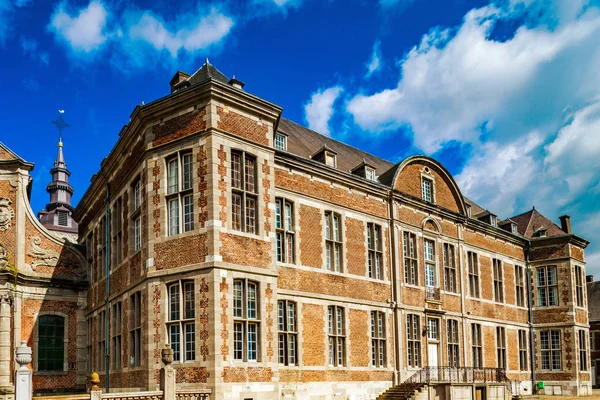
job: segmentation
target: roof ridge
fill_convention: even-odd
[[[396,163],[394,163],[381,157],[377,156],[366,151],[353,146],[334,138],[322,134],[299,123],[284,117],[281,118],[281,119],[291,123],[298,126],[302,128],[310,131],[329,140],[331,140],[342,145],[353,149],[368,155],[379,160],[390,164],[389,169],[396,165]],[[289,133],[287,131],[280,129],[284,133]],[[279,126],[277,130],[280,130]]]

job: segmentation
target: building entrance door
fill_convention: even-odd
[[[437,343],[428,343],[428,365],[430,368],[430,379],[434,381],[438,379],[438,371],[436,367],[438,367],[438,349],[439,347]]]

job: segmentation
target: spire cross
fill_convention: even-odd
[[[59,142],[62,143],[62,134],[65,128],[69,127],[70,125],[64,121],[63,116],[64,110],[59,110],[60,115],[58,119],[54,121],[51,121],[57,128],[59,132]]]

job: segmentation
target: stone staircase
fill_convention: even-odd
[[[418,400],[419,395],[426,386],[426,383],[419,383],[417,384],[404,382],[402,384],[392,387],[377,397],[376,400],[412,400],[410,399]]]

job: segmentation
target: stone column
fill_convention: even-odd
[[[16,361],[19,365],[19,369],[15,372],[15,382],[16,400],[32,400],[32,372],[26,367],[32,360],[32,349],[26,345],[26,341],[21,341],[21,345],[16,350]]]
[[[165,346],[161,352],[162,360],[165,365],[161,370],[160,379],[160,388],[163,392],[163,400],[175,400],[176,396],[176,372],[171,364],[174,358],[174,353],[172,349],[169,344],[165,344]]]
[[[10,377],[12,369],[11,364],[11,310],[12,296],[8,293],[0,294],[0,390],[4,391],[8,388],[12,388],[10,381]]]

